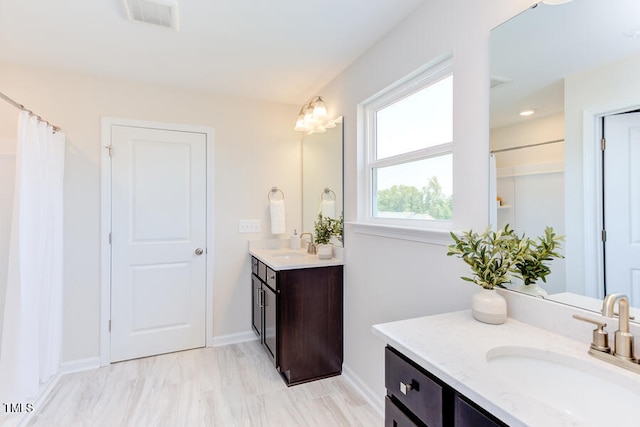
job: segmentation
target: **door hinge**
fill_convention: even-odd
[[[607,239],[606,230],[602,230],[601,235],[602,241],[605,242],[606,242]]]
[[[601,151],[605,151],[606,147],[606,140],[607,139],[603,138],[601,140]]]
[[[112,157],[113,146],[111,144],[105,147],[107,148],[109,152],[109,156]]]
[[[111,246],[112,242],[112,234],[113,233],[109,232],[109,243]]]
[[[112,322],[110,319],[108,323],[108,328],[109,332],[111,332],[112,326]]]

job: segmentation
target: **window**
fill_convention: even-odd
[[[364,129],[364,143],[366,154],[366,176],[360,188],[367,191],[366,210],[369,221],[383,224],[437,228],[449,227],[453,217],[453,78],[450,62],[439,64],[367,102],[363,106],[365,124]]]

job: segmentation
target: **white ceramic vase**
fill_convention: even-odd
[[[332,246],[329,244],[318,244],[317,247],[317,255],[319,259],[331,259],[333,255]]]
[[[471,307],[473,317],[478,321],[490,324],[501,324],[505,322],[507,318],[507,306],[505,298],[494,289],[488,289],[482,288],[472,296],[472,302]]]

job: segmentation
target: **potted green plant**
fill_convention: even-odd
[[[507,224],[504,228],[496,231],[488,229],[482,234],[475,233],[471,230],[463,232],[459,236],[452,232],[450,234],[455,243],[448,247],[448,256],[458,256],[469,265],[473,273],[472,277],[460,277],[464,280],[475,283],[485,289],[492,289],[496,287],[504,287],[503,284],[511,281],[510,274],[515,263],[522,261],[527,248],[527,242],[520,239],[514,231]]]
[[[559,251],[564,237],[557,235],[552,227],[546,227],[545,232],[543,236],[539,236],[534,240],[528,238],[523,235],[520,240],[524,242],[526,246],[526,250],[524,256],[514,264],[513,269],[516,277],[521,278],[524,284],[515,290],[536,295],[546,295],[546,291],[539,287],[537,282],[539,279],[546,283],[546,277],[551,271],[548,262],[556,258],[563,258],[563,256]]]
[[[330,245],[331,238],[335,236],[342,242],[343,228],[343,219],[342,214],[338,220],[327,216],[323,216],[320,212],[317,219],[314,224],[315,234],[315,242],[317,245],[317,253],[319,258],[324,259],[332,258],[332,249]]]
[[[495,292],[495,287],[504,287],[504,284],[511,281],[510,275],[516,263],[522,261],[527,249],[527,242],[520,239],[514,231],[507,225],[502,229],[495,231],[488,229],[483,233],[479,234],[470,230],[458,235],[452,232],[450,234],[455,243],[448,246],[447,256],[457,256],[470,266],[472,273],[472,277],[460,277],[464,280],[481,286],[481,290],[472,297],[472,314],[477,320],[487,323],[498,324],[506,322],[506,302],[502,296]]]

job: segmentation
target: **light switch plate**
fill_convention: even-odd
[[[252,219],[248,220],[239,220],[238,229],[239,233],[257,233],[261,232],[261,221],[258,219]]]

